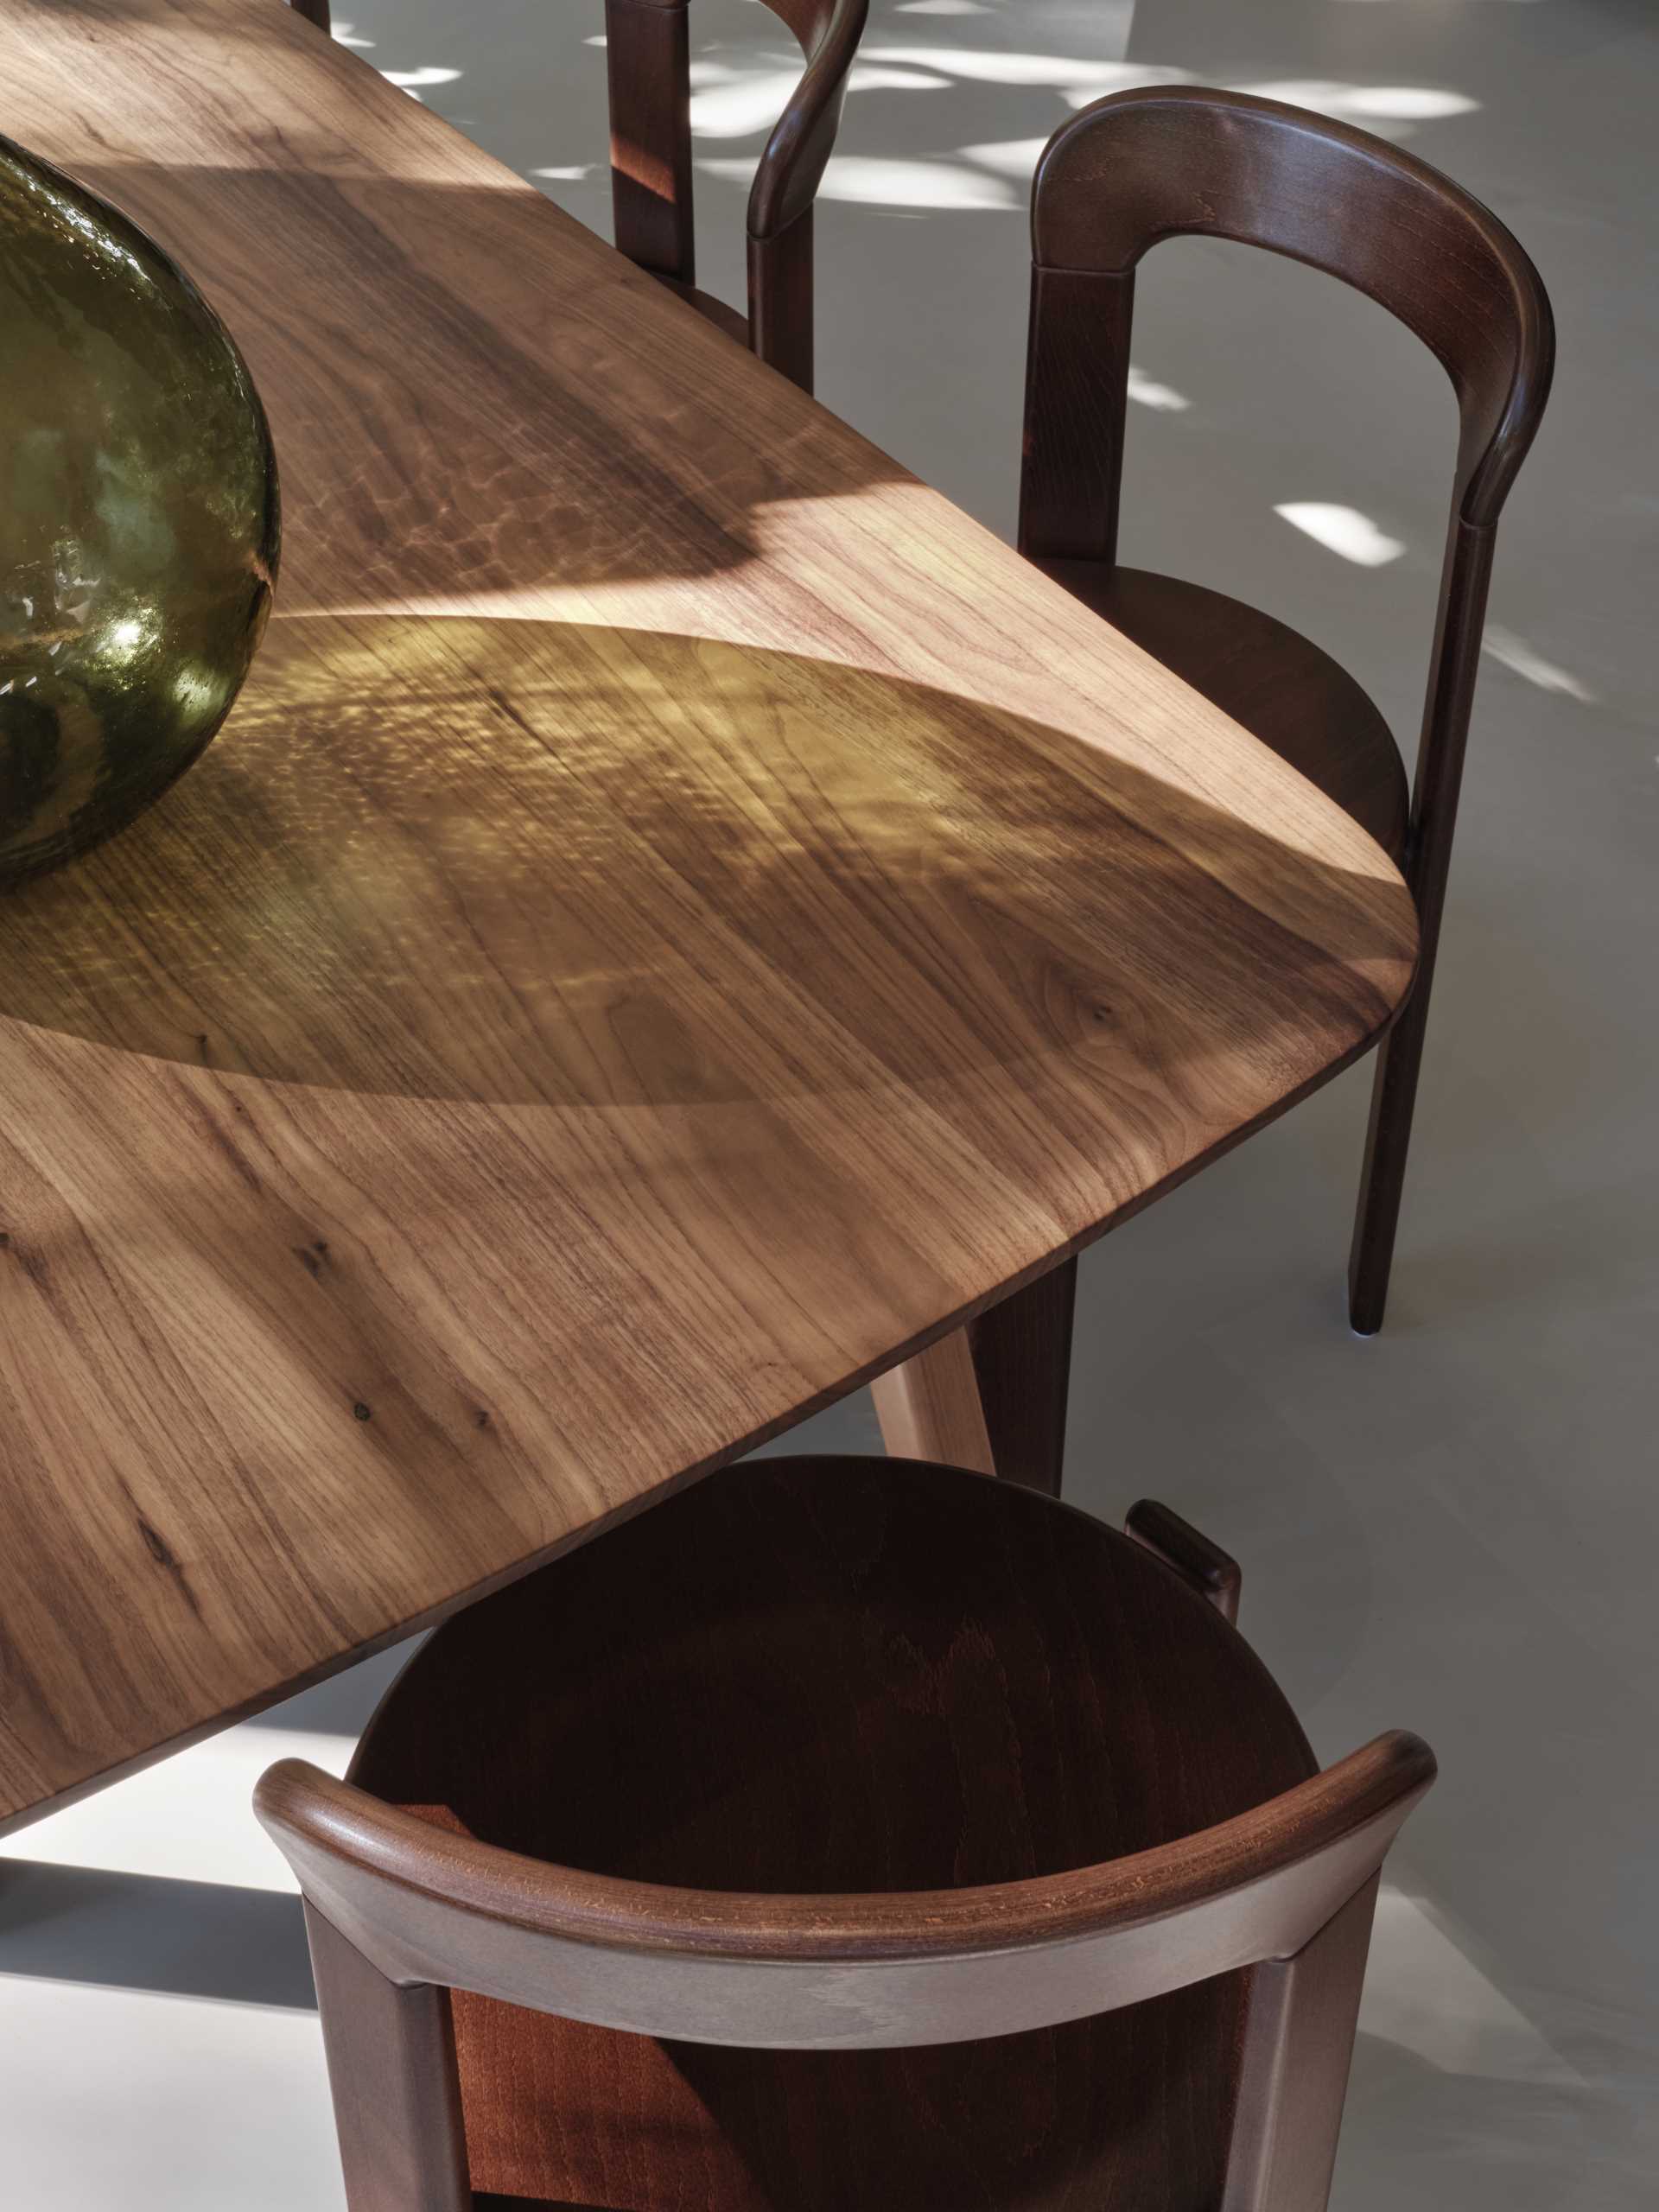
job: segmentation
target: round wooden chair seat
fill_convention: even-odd
[[[1035,564],[1249,731],[1338,804],[1396,860],[1402,851],[1409,806],[1408,784],[1401,755],[1387,721],[1358,683],[1324,650],[1279,620],[1229,596],[1177,578],[1100,563],[1044,557]]]
[[[934,1465],[889,1460],[754,1461],[718,1474],[451,1620],[418,1653],[375,1715],[351,1775],[359,1788],[492,1844],[563,1866],[694,1889],[811,1892],[963,1887],[1081,1867],[1185,1836],[1255,1806],[1313,1776],[1317,1765],[1289,1706],[1238,1633],[1174,1570],[1121,1535],[1039,1493]],[[1190,2212],[1220,2202],[1245,1978],[1234,1973],[1098,2018],[993,2040],[905,2050],[765,2051],[656,2042],[457,1993],[454,2013],[472,2184],[512,2201],[626,2212],[961,2212],[991,2206],[1054,2212],[1115,2204]]]

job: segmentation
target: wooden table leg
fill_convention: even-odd
[[[1007,1298],[965,1326],[882,1377],[872,1387],[884,1439],[890,1454],[931,1459],[993,1472],[1054,1496],[1060,1494],[1077,1277],[1077,1262],[1072,1258]]]
[[[928,1459],[993,1474],[998,1472],[983,1411],[967,1330],[959,1328],[877,1379],[871,1386],[884,1442],[889,1456]]]

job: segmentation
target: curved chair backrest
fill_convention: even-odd
[[[1496,521],[1541,416],[1554,368],[1554,325],[1544,287],[1527,254],[1495,216],[1437,170],[1365,133],[1273,100],[1185,86],[1138,89],[1111,96],[1083,111],[1054,135],[1038,165],[1033,202],[1033,282],[1020,523],[1020,547],[1035,556],[1115,561],[1135,266],[1151,246],[1175,235],[1202,235],[1250,244],[1312,264],[1364,292],[1399,318],[1433,351],[1450,375],[1460,411],[1460,443],[1406,863],[1420,906],[1437,925],[1484,614]]]
[[[378,2142],[414,2145],[428,2212],[464,2212],[469,2202],[447,2008],[451,1988],[652,2037],[774,2050],[878,2049],[982,2038],[1082,2018],[1254,1965],[1227,2202],[1238,2212],[1294,2212],[1324,2204],[1378,1871],[1395,1834],[1434,1777],[1433,1757],[1416,1738],[1396,1732],[1257,1808],[1203,1833],[1103,1866],[982,1888],[802,1897],[677,1890],[550,1866],[452,1833],[291,1759],[273,1766],[259,1784],[255,1806],[304,1891],[320,1977],[372,2011]],[[1294,2126],[1277,2126],[1284,2097],[1298,2101]]]
[[[761,155],[747,206],[750,343],[755,353],[810,391],[812,379],[812,207],[838,130],[847,82],[868,16],[868,0],[763,0],[801,45],[807,65]],[[606,0],[615,245],[635,264],[685,286],[695,283],[688,0]]]

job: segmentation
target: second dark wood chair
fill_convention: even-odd
[[[747,203],[747,313],[741,313],[696,286],[688,0],[606,0],[614,243],[627,257],[655,274],[734,339],[810,392],[814,377],[814,201],[837,133],[848,79],[863,31],[869,0],[762,0],[798,40],[807,65],[761,155]]]
[[[1237,1568],[1165,1509],[1136,1507],[1128,1539],[1033,1491],[942,1466],[887,1460],[753,1461],[715,1475],[452,1620],[418,1652],[375,1715],[346,1784],[292,1761],[270,1770],[256,1802],[303,1888],[352,2212],[1319,2212],[1326,2201],[1380,1866],[1393,1836],[1433,1776],[1433,1757],[1415,1738],[1388,1735],[1322,1774],[1287,1704],[1233,1625]]]
[[[1033,201],[1033,273],[1019,543],[1028,556],[1321,786],[1402,862],[1419,907],[1422,957],[1411,998],[1381,1048],[1350,1269],[1351,1320],[1361,1334],[1376,1332],[1383,1317],[1449,864],[1497,520],[1543,412],[1554,361],[1553,317],[1538,271],[1504,225],[1454,182],[1401,149],[1327,118],[1255,97],[1183,86],[1135,90],[1096,102],[1055,133],[1038,165]],[[1118,510],[1135,266],[1151,246],[1184,234],[1249,243],[1318,267],[1373,298],[1414,332],[1446,369],[1459,404],[1460,432],[1426,702],[1410,799],[1400,753],[1384,719],[1355,681],[1321,650],[1276,620],[1218,593],[1118,564]]]
[[[813,204],[838,130],[847,85],[868,16],[868,0],[762,0],[798,40],[807,64],[763,150],[747,202],[747,312],[740,312],[696,285],[688,0],[605,0],[614,242],[624,256],[658,276],[723,331],[810,392],[815,374]],[[325,32],[331,29],[330,0],[289,0],[296,11]]]
[[[1113,94],[1078,113],[1052,137],[1037,167],[1033,203],[1033,276],[1018,543],[1036,564],[1240,722],[1354,816],[1402,865],[1419,909],[1421,956],[1411,996],[1379,1049],[1349,1270],[1349,1318],[1357,1333],[1374,1334],[1383,1319],[1438,947],[1498,518],[1541,420],[1554,371],[1554,321],[1541,277],[1498,219],[1443,175],[1398,149],[1336,122],[1268,99],[1195,87],[1155,87]],[[1354,679],[1322,650],[1277,620],[1213,590],[1120,565],[1116,543],[1136,266],[1154,245],[1189,234],[1249,244],[1307,264],[1367,294],[1412,329],[1448,372],[1459,410],[1459,436],[1424,712],[1410,796],[1402,756],[1384,718]],[[1071,1261],[882,1380],[877,1399],[890,1449],[962,1459],[1058,1493],[1060,1485],[1075,1274]]]

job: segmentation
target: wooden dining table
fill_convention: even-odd
[[[1386,855],[1318,790],[953,506],[279,0],[0,0],[0,130],[115,202],[181,260],[242,346],[273,423],[286,520],[276,610],[240,703],[204,760],[138,824],[87,860],[0,899],[0,1827],[20,1824],[436,1619],[890,1370],[899,1373],[1294,1101],[1371,1043],[1407,993],[1416,950],[1413,904]],[[574,32],[549,13],[547,68]]]

